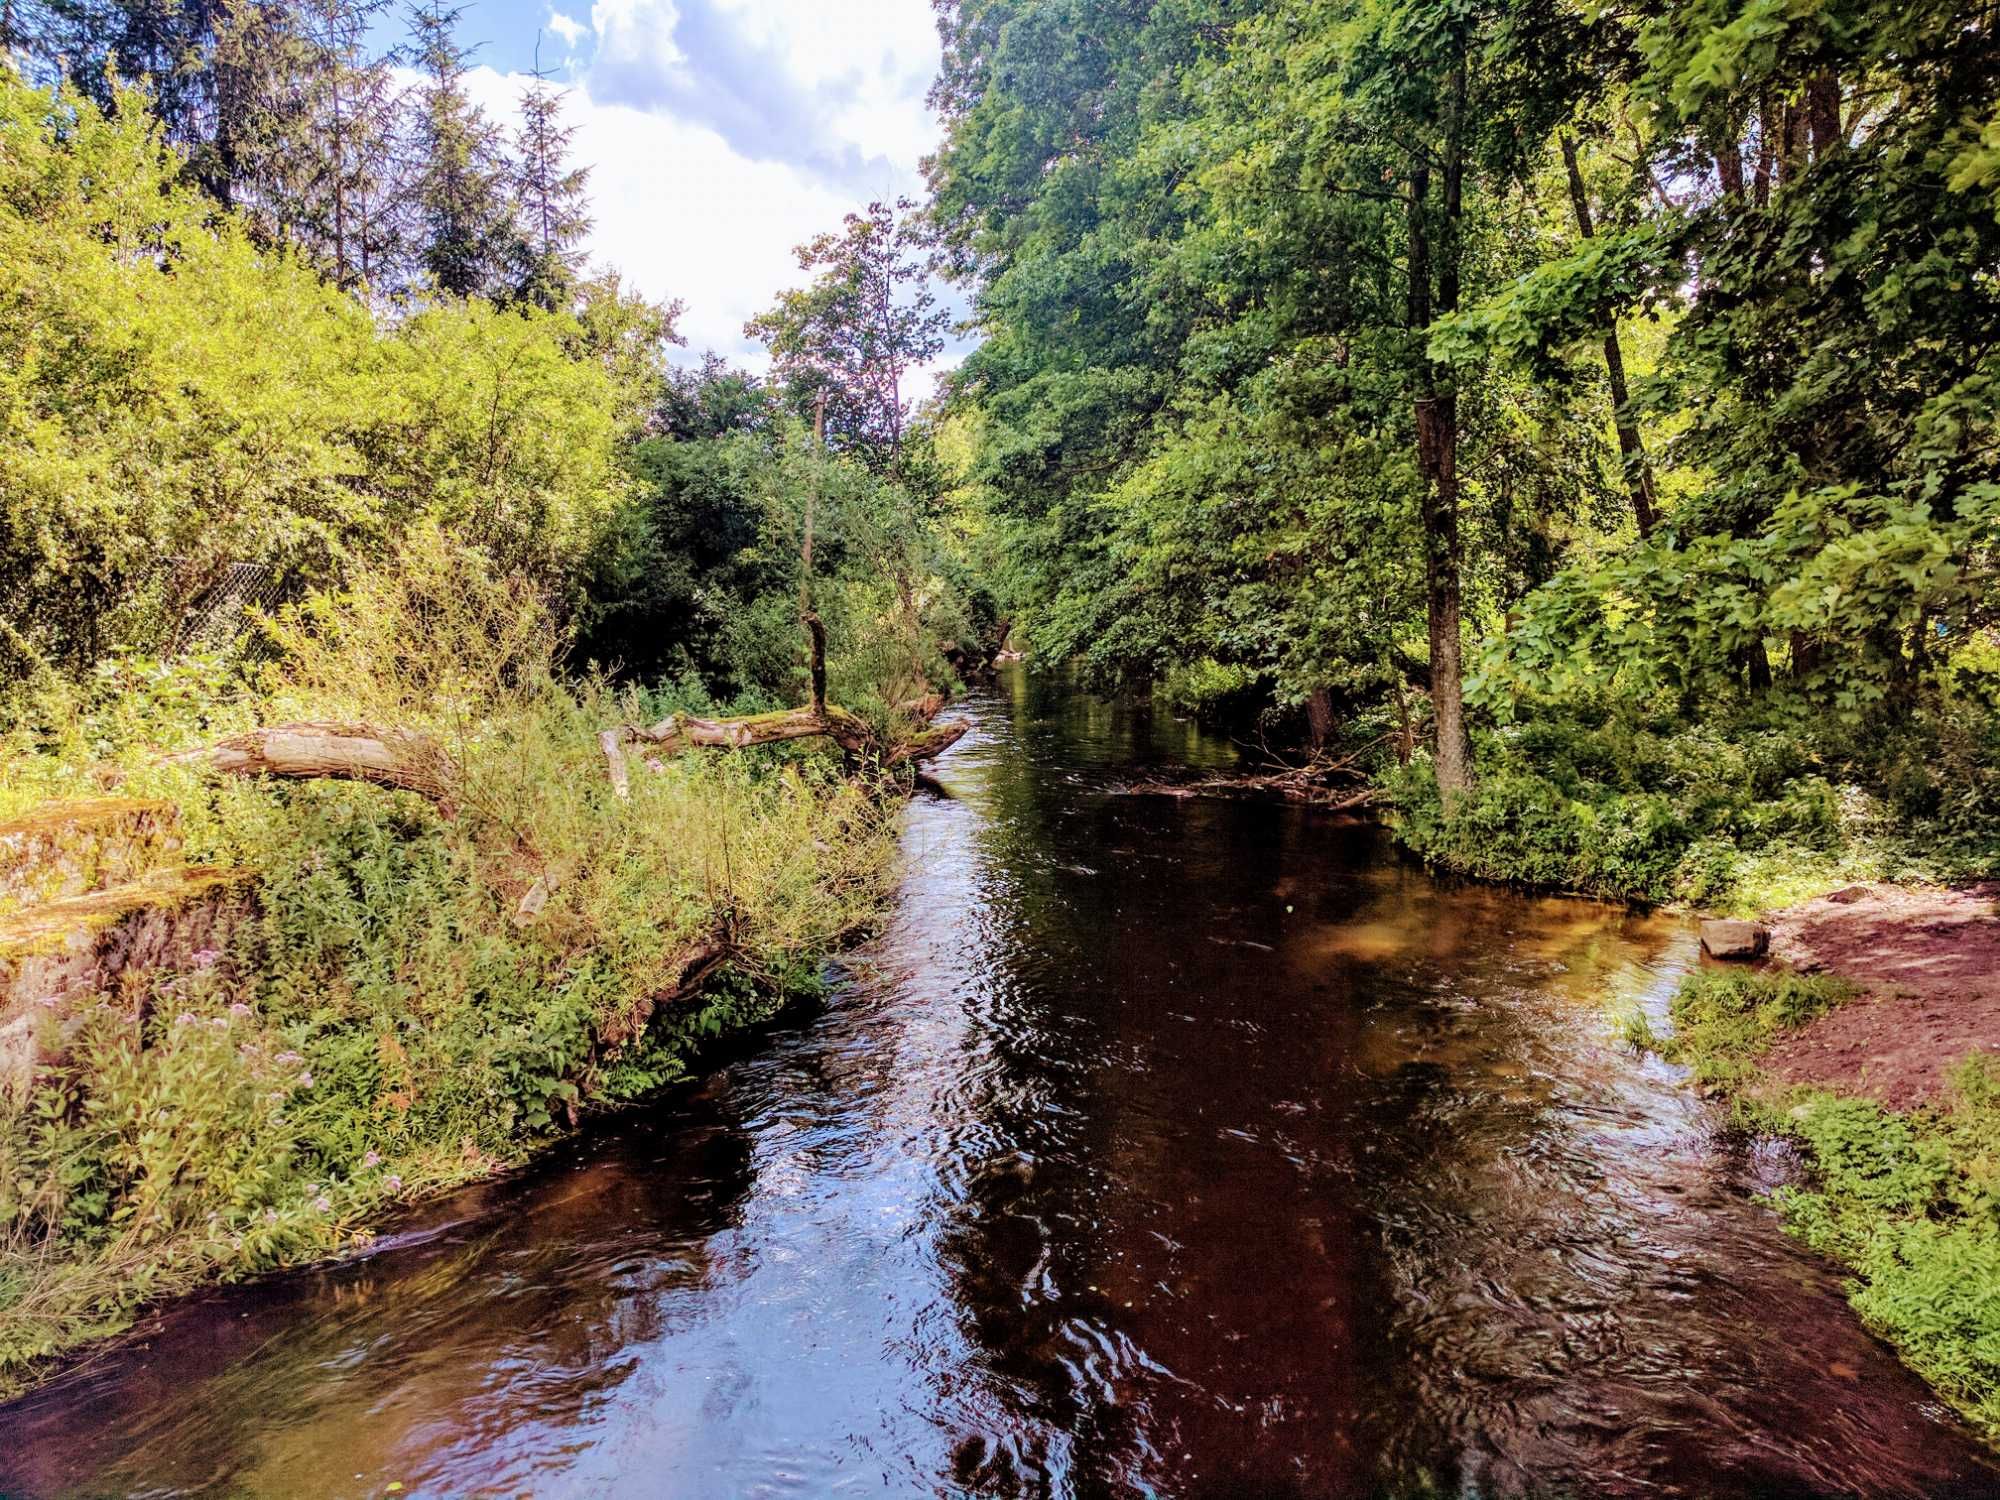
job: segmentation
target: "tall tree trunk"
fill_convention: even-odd
[[[1844,143],[1840,114],[1841,88],[1837,74],[1830,68],[1820,68],[1809,78],[1806,88],[1806,114],[1813,160],[1820,160]]]
[[[1656,520],[1654,480],[1638,428],[1629,413],[1629,393],[1615,318],[1607,327],[1603,347],[1613,405],[1614,426],[1621,457],[1621,465],[1632,502],[1638,532],[1642,538],[1650,535]],[[1587,240],[1594,237],[1594,224],[1573,138],[1565,131],[1560,138],[1574,214],[1581,237]],[[1741,190],[1740,158],[1736,170],[1738,195]]]
[[[1322,685],[1312,688],[1306,702],[1310,748],[1316,753],[1324,750],[1332,738],[1336,726],[1333,697],[1330,689]]]
[[[1436,778],[1447,812],[1472,785],[1471,753],[1464,719],[1458,502],[1456,394],[1448,374],[1422,355],[1414,404],[1418,465],[1422,483],[1421,517],[1424,532]],[[1462,61],[1453,69],[1443,149],[1444,201],[1436,268],[1436,300],[1431,301],[1432,255],[1426,216],[1430,169],[1421,159],[1413,165],[1409,190],[1409,327],[1421,340],[1435,315],[1455,311],[1460,294],[1460,224],[1464,170],[1463,120],[1466,79]]]
[[[1789,101],[1782,106],[1781,131],[1778,146],[1779,165],[1779,183],[1784,186],[1793,183],[1804,170],[1808,161],[1808,145],[1806,115],[1803,105],[1797,101]]]

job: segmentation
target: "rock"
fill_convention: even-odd
[[[1768,928],[1750,921],[1726,919],[1704,919],[1699,926],[1701,947],[1712,957],[1725,960],[1749,960],[1763,956],[1769,947],[1770,933]]]
[[[1872,894],[1871,888],[1865,885],[1855,885],[1829,893],[1823,898],[1826,902],[1843,905],[1850,905],[1865,899]]]

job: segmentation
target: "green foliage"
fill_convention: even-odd
[[[73,95],[37,93],[0,69],[0,618],[0,671],[13,678],[47,666],[80,673],[118,646],[158,653],[180,648],[237,567],[289,592],[324,583],[427,518],[479,537],[497,565],[561,588],[613,514],[624,488],[617,445],[637,420],[655,362],[593,341],[609,317],[506,313],[480,302],[447,302],[383,321],[289,256],[260,247],[241,224],[183,185],[139,107],[107,118]]]
[[[910,213],[917,205],[901,198],[894,203],[872,202],[864,212],[847,214],[842,231],[825,233],[796,249],[798,268],[815,273],[808,286],[783,292],[774,307],[748,322],[744,332],[766,344],[795,414],[806,421],[822,406],[825,440],[881,469],[900,458],[911,394],[903,389],[905,377],[941,353],[949,315],[937,305],[919,255],[920,242]]]
[[[1457,567],[1484,786],[1447,825],[1422,765],[1394,778],[1402,831],[1425,856],[1455,869],[1643,899],[1740,900],[1853,860],[1908,868],[1903,852],[1928,841],[1941,865],[1974,870],[2000,846],[1995,719],[1954,680],[1954,660],[1992,652],[2000,561],[1992,150],[1993,29],[1960,1],[1841,10],[1683,0],[1645,12],[1301,0],[1135,6],[1063,0],[964,0],[948,8],[932,213],[985,334],[957,380],[955,405],[975,433],[967,485],[1008,551],[997,583],[1039,655],[1080,661],[1097,679],[1166,681],[1183,702],[1243,715],[1236,695],[1188,691],[1227,672],[1262,697],[1268,727],[1309,696],[1338,703],[1351,726],[1426,717],[1427,590]],[[1418,409],[1453,423],[1459,558],[1423,511]],[[1737,752],[1788,738],[1797,787],[1746,784]],[[1644,732],[1577,728],[1571,704],[1643,703]],[[1658,522],[1642,537],[1632,495],[1648,474]],[[1612,362],[1629,390],[1614,423]]]
[[[1524,698],[1510,703],[1507,720],[1474,737],[1480,784],[1446,816],[1423,758],[1382,774],[1400,839],[1444,870],[1630,900],[1751,911],[1790,903],[1857,880],[1978,878],[2000,854],[2000,805],[1991,800],[2000,770],[2000,720],[1983,702],[1984,672],[1967,662],[1965,682],[1934,698],[1910,722],[1843,735],[1752,701],[1687,714],[1673,696]]]
[[[1744,1084],[1756,1075],[1756,1058],[1780,1031],[1802,1025],[1854,997],[1856,987],[1835,977],[1728,970],[1699,970],[1684,981],[1674,1000],[1672,1010],[1673,1032],[1665,1048],[1668,1058],[1688,1065],[1698,1083],[1726,1088]]]

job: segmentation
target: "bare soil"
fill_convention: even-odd
[[[2000,880],[1957,888],[1858,885],[1770,915],[1771,960],[1802,972],[1838,974],[1860,984],[1867,994],[1786,1036],[1769,1050],[1762,1063],[1777,1079],[1875,1098],[1892,1109],[1910,1109],[1941,1097],[1955,1068],[1972,1052],[2000,1054]]]

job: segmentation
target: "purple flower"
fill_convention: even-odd
[[[300,1073],[296,1081],[297,1087],[309,1089],[313,1086],[313,1077],[309,1070]]]
[[[332,1206],[328,1197],[323,1194],[315,1199],[312,1206],[320,1213],[329,1212]]]
[[[289,1066],[303,1061],[301,1055],[291,1050],[278,1054],[274,1060],[277,1064]]]
[[[174,1025],[181,1026],[195,1024],[197,1019],[192,1012],[183,1012],[175,1018]]]
[[[401,1191],[403,1184],[399,1175],[391,1174],[385,1180],[385,1185],[387,1189],[393,1192]]]
[[[239,1001],[231,1004],[229,1011],[232,1016],[248,1018],[254,1014],[252,1007],[246,1003]]]
[[[204,970],[212,967],[221,956],[220,951],[212,948],[203,948],[191,954],[191,960],[196,968]]]
[[[364,1169],[371,1169],[379,1165],[382,1157],[376,1151],[370,1150],[364,1155],[361,1164]]]
[[[210,1019],[209,1023],[213,1029],[226,1030],[229,1025],[229,1017],[219,1015]]]

